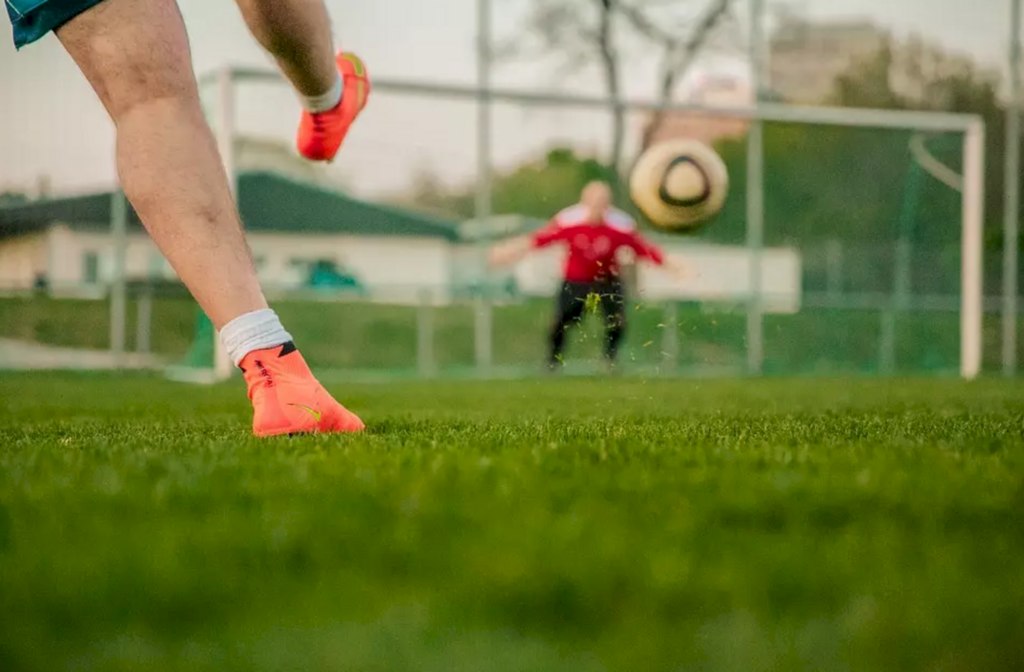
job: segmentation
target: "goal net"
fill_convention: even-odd
[[[297,159],[291,142],[299,108],[291,91],[272,73],[248,70],[227,72],[204,80],[203,95],[234,181],[257,267],[272,302],[312,365],[325,375],[494,376],[536,375],[544,361],[561,261],[558,250],[539,252],[510,269],[487,268],[486,247],[507,237],[527,235],[576,198],[583,182],[606,176],[616,134],[614,116],[605,101],[500,90],[484,98],[471,89],[376,81],[370,109],[357,123],[334,165],[317,167]],[[978,375],[983,347],[998,320],[985,320],[982,290],[983,125],[976,117],[954,114],[766,106],[624,106],[620,164],[625,172],[645,143],[672,137],[695,137],[714,145],[729,166],[731,185],[726,207],[717,219],[693,235],[666,235],[640,222],[641,232],[691,269],[691,278],[681,282],[643,264],[627,265],[628,296],[627,333],[620,358],[623,370],[645,375]],[[600,371],[604,325],[597,314],[572,333],[565,357],[567,373]],[[218,348],[196,348],[181,369],[228,372]],[[199,328],[196,339],[211,339],[209,328]]]

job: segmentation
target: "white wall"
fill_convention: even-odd
[[[666,250],[668,256],[687,266],[690,275],[681,282],[658,268],[643,264],[639,270],[640,295],[653,300],[672,298],[680,300],[734,302],[744,300],[751,292],[752,269],[750,253],[744,247],[693,246],[682,251]],[[794,313],[800,310],[802,275],[800,254],[795,250],[786,248],[769,248],[762,251],[760,280],[761,301],[765,311],[775,313]]]
[[[37,274],[45,273],[46,265],[47,237],[45,233],[34,233],[0,240],[0,290],[21,289],[31,288]]]
[[[428,287],[442,300],[450,287],[453,246],[441,239],[422,238],[250,233],[247,238],[258,262],[261,279],[269,289],[289,289],[299,286],[305,277],[300,263],[331,259],[342,270],[349,272],[383,300],[410,301],[418,299],[423,288]],[[22,288],[31,288],[36,273],[45,271],[53,287],[63,293],[83,290],[86,254],[95,253],[99,260],[98,285],[107,284],[113,277],[113,246],[108,234],[101,230],[75,230],[55,225],[46,232],[23,237],[0,240],[0,287],[9,284]],[[155,278],[174,279],[176,274],[146,234],[129,235],[126,252],[126,269],[129,279]]]
[[[261,280],[271,288],[290,288],[298,285],[302,279],[301,267],[292,262],[299,261],[331,260],[343,271],[350,273],[382,299],[390,299],[404,301],[416,299],[424,287],[440,294],[445,294],[449,286],[452,246],[442,239],[402,237],[329,236],[314,235],[250,233],[248,239],[259,267]]]
[[[83,284],[85,277],[85,258],[88,253],[97,254],[99,262],[98,284],[102,285],[111,282],[114,272],[113,243],[107,232],[100,230],[76,230],[60,227],[50,230],[50,278],[55,287]],[[176,277],[148,235],[140,233],[128,234],[126,246],[126,276],[130,279],[140,279],[149,277],[170,279]]]
[[[650,300],[741,301],[750,290],[750,258],[746,249],[741,247],[706,245],[683,245],[664,249],[667,255],[678,260],[689,268],[692,275],[682,283],[660,269],[643,262],[639,264],[637,294]],[[765,309],[770,312],[794,312],[799,310],[802,276],[800,257],[796,251],[788,248],[771,248],[764,250],[762,258],[761,288]],[[551,296],[560,282],[565,251],[553,248],[536,252],[515,266],[515,277],[520,290],[529,295]]]

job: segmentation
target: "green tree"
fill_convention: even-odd
[[[847,281],[860,290],[891,290],[894,245],[903,225],[909,224],[918,258],[915,278],[929,277],[930,287],[955,288],[959,262],[961,209],[960,194],[933,177],[923,176],[917,187],[911,188],[915,163],[910,144],[916,133],[881,129],[770,124],[765,127],[765,211],[767,244],[801,247],[808,265],[829,240],[841,240],[848,250],[874,248],[843,268]],[[980,114],[987,124],[987,226],[989,250],[1000,249],[1004,112],[997,97],[997,78],[964,59],[950,56],[917,40],[887,43],[878,52],[852,66],[838,78],[828,104],[852,107],[964,112]],[[697,235],[711,241],[734,244],[744,242],[746,222],[746,142],[742,139],[721,142],[716,147],[729,167],[732,194],[718,220]],[[962,170],[962,135],[923,137],[930,153],[955,172]],[[998,264],[986,264],[990,283],[999,272]],[[909,203],[913,204],[910,221],[902,217]]]
[[[27,203],[31,200],[27,194],[23,192],[13,191],[0,192],[0,207],[21,205]]]
[[[990,222],[1000,221],[1003,209],[1005,126],[1005,110],[999,99],[999,73],[981,69],[969,59],[950,54],[917,38],[912,38],[904,42],[890,41],[878,53],[858,64],[838,78],[830,102],[841,106],[968,113],[980,115],[986,124],[986,167],[987,185],[986,212]],[[940,157],[955,170],[960,171],[962,158],[957,146],[939,142],[939,146],[952,147],[952,151],[946,150]],[[998,244],[998,236],[989,240]],[[994,232],[1000,227],[989,227]]]
[[[890,249],[897,236],[914,162],[910,147],[914,132],[889,130],[768,124],[765,131],[765,166],[766,237],[769,244],[808,247],[833,239]],[[980,114],[987,124],[987,211],[990,250],[998,248],[1002,202],[1003,110],[998,100],[996,77],[971,63],[915,40],[889,43],[838,77],[829,104],[852,107],[966,112]],[[953,277],[960,243],[960,194],[932,177],[922,179],[911,225],[916,245],[943,257],[947,272]],[[740,244],[745,238],[746,145],[743,139],[722,142],[717,147],[730,169],[731,196],[718,221],[700,234],[710,240]],[[931,153],[956,173],[962,169],[961,135],[924,138]],[[880,251],[875,268],[865,260],[863,274],[884,277],[892,263]]]
[[[559,209],[574,202],[585,184],[592,180],[613,181],[614,172],[597,159],[580,157],[570,148],[554,148],[535,160],[522,164],[507,172],[495,173],[492,183],[492,201],[494,214],[514,214],[546,219]],[[439,212],[462,219],[473,217],[473,185],[448,191],[428,174],[423,174],[417,180],[412,193],[403,202],[425,211]]]
[[[728,42],[737,23],[732,13],[735,0],[701,0],[700,10],[694,11],[694,3],[665,2],[661,0],[532,0],[525,28],[514,38],[517,46],[513,53],[533,52],[554,59],[562,72],[579,72],[593,67],[600,74],[605,94],[613,103],[610,107],[610,150],[607,162],[618,176],[623,170],[627,114],[622,106],[624,77],[634,70],[638,54],[654,55],[658,62],[658,100],[668,102],[699,55],[715,43]],[[655,114],[645,134],[653,135],[663,120],[663,115]],[[611,182],[621,195],[622,186],[617,179]]]
[[[991,254],[997,254],[1003,247],[1002,222],[1004,207],[1003,197],[1007,176],[1004,171],[1006,111],[999,98],[999,73],[980,68],[968,58],[950,54],[919,39],[913,38],[904,42],[892,42],[872,59],[853,68],[838,80],[833,98],[837,104],[859,107],[879,107],[979,114],[986,125],[986,200],[986,249]],[[960,221],[960,196],[932,179],[927,179],[923,188],[914,222],[915,240],[947,250],[944,256],[950,273],[954,271],[960,243],[958,227],[948,224]],[[941,161],[957,172],[962,170],[961,144],[958,137],[947,139],[929,138],[930,149]],[[985,263],[986,285],[994,292],[999,285],[1000,263]],[[1011,176],[1019,181],[1021,176]]]
[[[614,178],[614,172],[597,159],[579,157],[569,148],[557,148],[551,150],[540,160],[523,165],[506,174],[496,176],[494,184],[493,200],[495,212],[499,214],[517,214],[541,218],[550,217],[555,211],[574,202],[585,184],[592,180],[603,180],[611,182]]]

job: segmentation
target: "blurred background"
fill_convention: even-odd
[[[976,5],[948,0],[806,0],[791,3],[742,0],[377,0],[373,3],[328,0],[338,44],[363,56],[377,85],[369,106],[331,167],[304,163],[292,149],[299,104],[248,34],[233,3],[180,0],[209,117],[221,137],[258,269],[272,302],[310,361],[326,377],[474,376],[507,377],[539,374],[561,259],[557,252],[540,254],[510,270],[487,270],[482,251],[496,240],[533,231],[575,198],[588,179],[621,180],[642,148],[660,140],[692,136],[714,145],[730,168],[730,199],[719,218],[693,236],[670,236],[645,229],[650,238],[697,270],[690,282],[673,284],[646,268],[629,269],[630,329],[623,358],[628,370],[644,375],[957,375],[961,370],[964,133],[929,131],[927,114],[909,118],[905,129],[872,128],[852,111],[835,124],[755,122],[718,110],[780,105],[975,114],[985,123],[982,364],[983,372],[1016,375],[1019,350],[1017,280],[1019,153],[1014,35],[1021,29],[1013,0],[992,0]],[[117,192],[112,127],[100,104],[54,37],[17,52],[3,39],[0,55],[0,368],[154,368],[178,378],[201,379],[218,367],[213,330]],[[599,323],[591,319],[569,347],[569,373],[598,371]],[[683,111],[639,109],[628,101],[690,106]]]

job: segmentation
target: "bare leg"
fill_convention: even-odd
[[[331,89],[338,77],[329,15],[322,0],[236,0],[249,29],[260,44],[274,57],[282,71],[299,93],[305,96],[317,96]]]
[[[57,36],[92,85],[116,125],[117,166],[125,193],[156,243],[218,329],[237,316],[267,307],[212,135],[201,110],[185,28],[175,0],[105,0],[59,28]]]

